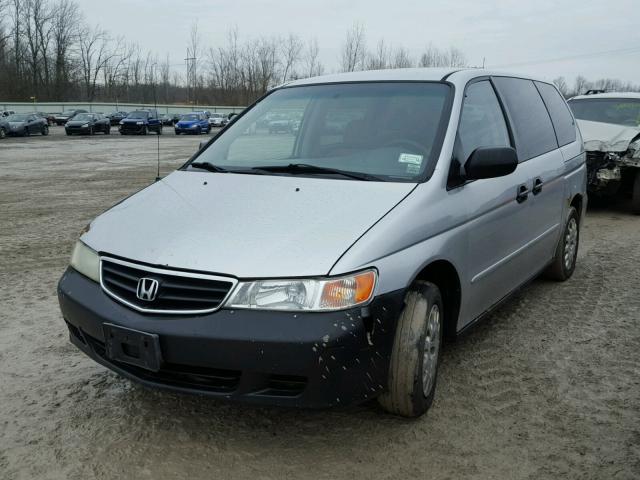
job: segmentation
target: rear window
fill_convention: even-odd
[[[558,145],[563,146],[576,141],[576,134],[575,123],[568,106],[555,87],[549,84],[539,82],[535,82],[550,115],[556,134]]]
[[[513,128],[518,156],[520,161],[525,161],[558,148],[555,132],[548,112],[532,80],[502,77],[497,77],[493,80],[506,103],[506,107]]]
[[[609,98],[603,99],[595,99],[585,99],[571,100],[569,104],[574,114],[577,119],[591,121],[636,127],[640,126],[640,99]]]

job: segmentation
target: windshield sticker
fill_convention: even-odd
[[[411,164],[407,164],[406,167],[406,173],[409,174],[415,175],[420,173],[420,167],[419,165]]]
[[[401,153],[398,159],[399,164],[400,163],[405,163],[418,166],[419,168],[421,165],[423,160],[423,156],[415,154]]]

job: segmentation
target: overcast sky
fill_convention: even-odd
[[[369,47],[373,48],[381,36],[393,45],[406,47],[416,59],[429,42],[440,48],[456,47],[463,51],[471,65],[481,65],[484,57],[487,66],[532,74],[550,79],[563,75],[571,82],[580,73],[591,80],[608,76],[640,84],[640,21],[639,0],[388,0],[221,0],[110,0],[106,2],[78,2],[88,21],[101,26],[115,36],[121,35],[164,57],[168,53],[172,64],[183,64],[191,25],[197,21],[205,46],[215,46],[225,42],[227,30],[238,27],[241,39],[294,33],[303,38],[316,37],[319,43],[321,59],[327,73],[337,69],[341,47],[348,29],[356,22],[364,26]]]

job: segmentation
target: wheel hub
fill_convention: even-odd
[[[574,262],[577,249],[578,239],[578,227],[576,219],[572,217],[569,222],[565,234],[564,262],[565,268],[569,271],[572,267]]]

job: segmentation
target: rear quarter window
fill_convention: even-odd
[[[576,141],[576,133],[575,122],[571,113],[565,101],[555,87],[549,84],[538,82],[534,82],[539,91],[550,115],[555,131],[559,146],[563,146]]]
[[[523,79],[503,77],[495,77],[494,82],[505,102],[510,122],[513,128],[518,156],[521,162],[538,156],[558,148],[555,132],[549,114],[533,81]]]

